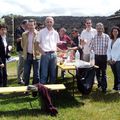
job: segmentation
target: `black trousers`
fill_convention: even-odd
[[[5,61],[4,66],[3,68],[0,68],[0,86],[2,87],[6,87],[7,85],[7,72],[6,67],[6,63]]]
[[[106,75],[107,61],[107,55],[95,55],[95,66],[96,64],[99,68],[96,69],[96,75],[98,82],[98,87],[101,87],[103,89],[101,90],[106,90],[107,86],[107,79]]]

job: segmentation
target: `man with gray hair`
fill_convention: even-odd
[[[95,66],[96,64],[99,68],[96,69],[96,75],[98,82],[98,88],[102,89],[102,92],[106,92],[107,86],[107,79],[106,75],[107,61],[107,53],[108,43],[110,39],[108,35],[104,33],[104,25],[101,23],[97,23],[96,26],[97,34],[95,35],[91,41],[90,46],[90,50],[93,50],[95,53]]]
[[[53,28],[54,22],[54,21],[53,17],[46,17],[45,22],[46,27],[39,31],[37,39],[37,41],[39,44],[40,50],[42,54],[41,57],[41,74],[40,83],[45,84],[49,82],[50,83],[55,83],[56,81],[56,67],[57,57],[56,53],[57,49],[57,43],[61,42],[60,41],[58,32]],[[50,78],[49,80],[48,82],[48,78]]]

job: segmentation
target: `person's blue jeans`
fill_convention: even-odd
[[[112,64],[110,65],[114,76],[114,85],[113,89],[117,89],[118,79],[116,67],[116,64]]]
[[[31,66],[33,65],[33,79],[32,84],[35,84],[40,82],[40,59],[36,59],[36,60],[33,59],[33,55],[31,54],[27,54],[27,58],[24,63],[24,77],[25,85],[29,85],[29,81],[30,77]]]
[[[120,61],[117,61],[116,63],[116,67],[118,78],[118,84],[120,84]],[[119,85],[119,87],[120,87],[120,86]]]
[[[55,83],[56,81],[56,59],[57,61],[56,57],[57,59],[56,53],[45,53],[45,55],[42,55],[41,58],[41,72],[40,83],[44,84],[49,83]],[[49,82],[48,80],[49,77]]]
[[[116,63],[112,65],[111,66],[114,77],[114,89],[116,90],[120,90],[120,61],[116,61]]]
[[[120,61],[117,61],[116,64],[117,73],[118,81],[118,85],[117,86],[119,91],[120,89]]]
[[[19,51],[18,54],[19,57],[17,69],[17,76],[18,82],[19,82],[25,78],[23,78],[24,66],[24,59],[22,55],[22,51]]]

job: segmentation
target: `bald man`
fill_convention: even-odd
[[[45,22],[46,27],[39,31],[37,40],[39,44],[40,49],[42,54],[41,57],[41,76],[40,81],[42,84],[51,83],[51,84],[55,83],[56,79],[56,60],[57,56],[56,55],[57,47],[57,43],[61,42],[60,41],[58,32],[53,28],[54,23],[54,19],[51,17],[46,17]],[[49,81],[48,79],[49,77]]]

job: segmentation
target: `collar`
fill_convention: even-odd
[[[87,29],[86,27],[86,31],[89,32],[93,30],[92,26],[90,29]]]
[[[33,31],[34,36],[35,35],[39,32],[35,29],[34,31]],[[27,31],[26,30],[27,34],[32,33],[28,31]]]
[[[49,31],[47,27],[44,29],[48,32],[53,32],[54,30],[54,28],[53,28],[50,30]]]
[[[97,36],[102,37],[104,36],[104,34],[103,32],[100,36],[97,32]]]
[[[2,36],[1,36],[3,40],[6,39],[6,35]]]

